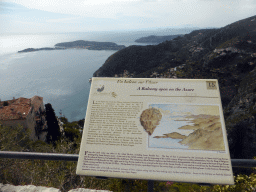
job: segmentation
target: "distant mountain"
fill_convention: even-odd
[[[135,42],[140,43],[161,43],[165,41],[168,41],[180,36],[184,36],[182,35],[174,35],[164,36],[160,36],[150,35],[152,36],[143,37],[135,40]]]
[[[256,154],[256,62],[256,15],[230,24],[224,27],[216,29],[203,29],[195,30],[188,34],[186,34],[182,37],[161,43],[157,45],[141,46],[131,46],[121,50],[111,55],[99,69],[95,72],[93,76],[106,77],[126,77],[149,78],[155,77],[166,78],[210,79],[218,79],[226,125],[230,152],[232,159],[252,159]],[[248,169],[239,169],[234,168],[233,172],[248,173],[252,171]]]

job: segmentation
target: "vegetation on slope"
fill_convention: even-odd
[[[6,159],[2,158],[0,161],[0,183],[18,185],[28,185],[30,184],[38,186],[45,186],[58,188],[62,191],[67,191],[76,188],[86,188],[108,190],[116,192],[120,192],[127,191],[136,192],[140,191],[145,192],[147,191],[147,180],[110,179],[104,180],[93,177],[76,175],[76,162],[56,161],[36,160]],[[40,141],[32,142],[34,141],[29,140],[29,130],[24,132],[22,126],[13,127],[11,130],[10,127],[0,126],[0,133],[1,137],[0,142],[0,151],[17,151],[32,152],[53,153],[74,154],[78,154],[81,140],[81,133],[78,134],[74,132],[72,139],[61,137],[56,143],[56,145],[50,144]],[[256,176],[252,174],[251,176],[241,175],[234,176],[236,185],[232,186],[224,185],[202,186],[197,184],[166,182],[154,181],[154,191],[176,192],[183,191],[203,191],[253,191],[256,187]],[[64,126],[75,130],[79,126],[77,122],[73,122],[69,123],[66,118],[61,118],[65,122]],[[72,128],[71,125],[75,126]]]
[[[218,79],[226,125],[231,158],[236,159],[252,159],[256,154],[256,59],[256,15],[233,23],[224,27],[217,29],[204,29],[196,30],[180,38],[165,42],[149,48],[155,50],[154,57],[153,55],[144,59],[136,59],[132,53],[133,49],[129,47],[111,56],[94,74],[94,76],[123,77],[148,78],[156,77],[157,78],[176,78],[199,79]],[[233,171],[236,175],[242,173],[248,176],[256,171],[252,169],[234,168]],[[140,52],[144,53],[147,48],[136,46],[136,55],[145,56]],[[119,64],[116,62],[124,56],[122,55],[126,55],[126,60]],[[142,68],[138,71],[132,67],[132,62]],[[112,73],[108,73],[108,69],[112,69]],[[159,58],[155,59],[155,55],[159,55]]]
[[[256,89],[256,25],[255,16],[232,23],[224,27],[217,29],[204,29],[196,30],[179,38],[164,42],[154,46],[131,46],[113,54],[94,74],[94,76],[105,77],[124,77],[147,78],[176,78],[199,79],[218,79],[219,84],[227,131],[231,157],[236,159],[252,159],[256,154],[256,118],[255,114],[256,104],[256,92],[252,91]],[[251,172],[244,171],[248,176]],[[240,136],[242,131],[244,136]]]
[[[172,35],[164,36],[160,36],[150,35],[152,36],[143,37],[135,40],[135,42],[142,43],[160,43],[166,41],[171,40],[175,38],[179,38],[177,37],[182,36],[184,35]]]

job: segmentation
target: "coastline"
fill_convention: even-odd
[[[225,147],[223,137],[222,128],[219,116],[209,115],[190,115],[185,117],[186,118],[192,118],[194,119],[190,121],[191,123],[192,121],[193,125],[187,125],[177,128],[179,129],[188,130],[192,130],[194,131],[187,136],[176,132],[175,132],[163,134],[163,136],[156,136],[153,138],[163,138],[178,139],[182,139],[182,140],[178,142],[183,145],[187,145],[188,149],[207,150],[215,150],[224,151]]]
[[[79,49],[98,50],[117,50],[117,51],[125,48],[125,46],[123,45],[117,45],[116,43],[110,42],[100,42],[92,41],[76,40],[78,41],[64,42],[55,44],[55,47],[51,47],[35,48],[27,48],[17,52],[19,53],[30,52],[46,50],[48,51],[52,50],[56,50],[75,49]]]

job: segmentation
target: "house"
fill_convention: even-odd
[[[47,126],[45,117],[44,112],[45,111],[43,103],[43,97],[35,96],[31,98],[25,98],[21,97],[17,99],[13,98],[12,100],[2,101],[0,103],[0,124],[7,126],[13,127],[18,125],[19,124],[23,126],[23,128],[28,129],[31,131],[30,139],[36,141],[36,140],[40,140],[44,141],[46,140],[47,130]]]
[[[150,76],[151,77],[159,77],[159,76],[158,72],[154,71]]]
[[[219,53],[225,50],[223,49],[216,49],[212,52],[217,53]]]

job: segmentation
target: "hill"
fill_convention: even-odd
[[[125,48],[125,46],[123,45],[117,45],[116,43],[108,42],[102,42],[90,41],[78,40],[76,41],[71,42],[67,42],[59,43],[55,44],[55,47],[73,48],[82,48],[86,47],[89,50],[119,50]]]
[[[208,79],[218,79],[221,93],[222,102],[226,125],[230,150],[231,158],[236,159],[252,159],[256,154],[256,78],[256,15],[230,24],[224,27],[216,29],[203,29],[197,30],[178,38],[155,45],[141,46],[131,46],[121,50],[111,55],[99,69],[94,73],[93,77],[127,77],[148,78],[152,77],[169,78]],[[248,173],[248,169],[238,170],[243,173]]]
[[[174,35],[164,36],[160,36],[150,35],[152,36],[143,37],[135,40],[135,42],[142,43],[161,43],[165,41],[171,40],[177,37],[182,36],[184,35]]]

